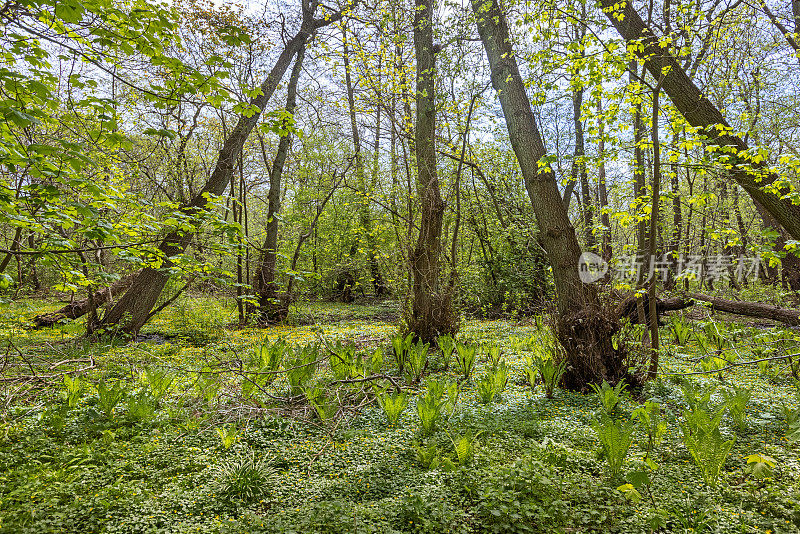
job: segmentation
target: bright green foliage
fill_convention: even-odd
[[[250,504],[257,502],[269,494],[272,488],[272,480],[277,471],[265,458],[256,458],[255,453],[242,454],[221,462],[213,468],[213,474],[218,495],[222,498],[232,498]]]
[[[619,404],[625,396],[627,385],[624,380],[620,380],[614,387],[611,386],[604,380],[600,387],[595,384],[590,384],[591,387],[597,394],[605,414],[609,416],[613,416]]]
[[[198,397],[202,398],[206,404],[211,405],[218,397],[222,385],[219,376],[213,372],[210,368],[206,367],[197,373],[193,388]]]
[[[64,375],[63,379],[63,383],[65,390],[65,394],[68,406],[72,408],[77,405],[85,390],[85,382],[79,377],[73,377],[69,375]]]
[[[222,445],[224,449],[228,450],[235,442],[239,434],[237,427],[234,423],[225,427],[217,427],[216,431],[220,439]]]
[[[632,419],[636,420],[639,428],[645,435],[647,440],[643,448],[646,454],[646,458],[650,459],[654,450],[661,442],[667,429],[666,423],[662,418],[660,404],[652,400],[647,400],[644,405],[640,406],[633,411],[632,415]]]
[[[525,372],[531,387],[535,387],[538,378],[540,379],[545,389],[545,396],[548,398],[553,398],[554,393],[560,382],[563,375],[566,370],[566,360],[558,363],[551,358],[545,358],[540,355],[533,355],[535,356],[526,358],[526,365]]]
[[[412,383],[418,383],[421,379],[428,365],[428,352],[430,345],[419,339],[416,344],[412,344],[408,347],[407,354],[408,374]]]
[[[463,466],[471,463],[474,457],[475,451],[475,442],[481,433],[474,436],[470,433],[467,434],[456,438],[450,437],[455,453],[455,458],[458,464]]]
[[[556,389],[559,385],[567,367],[566,359],[563,353],[563,348],[548,329],[540,329],[540,335],[529,339],[529,348],[532,356],[525,358],[525,373],[531,387],[535,388],[537,381],[541,380],[545,390],[546,398],[552,398]]]
[[[154,400],[158,402],[166,395],[175,378],[168,370],[162,368],[148,367],[142,374],[142,381],[147,387]]]
[[[401,416],[408,404],[408,397],[405,392],[401,392],[390,394],[384,391],[376,390],[376,394],[379,404],[383,410],[390,424],[394,425],[397,424]]]
[[[23,0],[3,6],[0,54],[0,85],[3,89],[0,105],[0,214],[0,225],[32,235],[28,252],[36,253],[59,273],[56,289],[74,291],[115,281],[119,276],[108,272],[102,262],[77,252],[87,246],[100,244],[119,257],[138,266],[161,267],[165,256],[153,244],[153,236],[172,229],[190,230],[204,220],[230,237],[237,231],[213,211],[203,214],[178,211],[172,202],[156,206],[128,186],[139,179],[139,169],[118,156],[134,146],[124,125],[119,94],[98,81],[98,77],[68,62],[95,64],[94,72],[115,73],[120,65],[137,64],[144,68],[148,75],[124,75],[127,93],[150,106],[151,111],[169,107],[191,95],[201,103],[230,101],[231,95],[222,79],[230,62],[193,68],[172,53],[181,48],[178,11],[166,5],[137,0],[124,2],[61,0]],[[183,256],[182,270],[221,274],[218,265]],[[233,24],[218,37],[232,45],[250,40]],[[174,131],[144,128],[139,137],[175,138]],[[0,273],[0,286],[8,284],[8,274]]]
[[[412,445],[414,449],[415,457],[416,461],[425,469],[435,469],[439,466],[441,459],[439,450],[435,443],[430,443],[424,446],[415,440]]]
[[[433,432],[440,420],[451,415],[455,407],[459,393],[458,384],[454,383],[447,384],[443,381],[431,380],[427,383],[427,392],[417,400],[417,411],[420,421],[422,433],[427,435]]]
[[[777,460],[767,455],[755,454],[747,456],[747,469],[750,475],[758,479],[772,478],[774,474],[774,469],[777,465]]]
[[[610,417],[604,415],[598,420],[593,421],[592,426],[596,432],[600,441],[603,455],[607,462],[610,476],[615,479],[620,473],[629,449],[633,441],[633,433],[635,429],[635,422],[629,421],[616,420]]]
[[[113,386],[109,387],[105,380],[101,380],[96,387],[98,395],[98,404],[106,417],[107,418],[112,418],[114,409],[124,398],[126,394],[125,388],[116,382]]]
[[[692,411],[684,411],[685,422],[681,424],[682,436],[684,444],[690,453],[695,463],[700,470],[704,480],[709,486],[715,486],[722,467],[734,443],[734,439],[725,440],[720,433],[719,426],[723,411],[722,409],[712,416],[705,409],[696,409]]]
[[[331,353],[329,357],[329,365],[336,379],[341,380],[353,378],[357,372],[356,357],[357,350],[354,343],[348,343],[344,344],[338,340],[331,348]]]
[[[437,344],[442,352],[444,363],[445,370],[449,369],[449,364],[455,349],[455,341],[452,336],[448,335],[442,335],[437,338]]]
[[[691,380],[682,380],[681,387],[685,401],[688,405],[690,410],[711,410],[711,404],[710,400],[717,388],[717,385],[703,386]]]
[[[745,409],[751,397],[751,391],[747,388],[734,385],[730,389],[722,390],[722,394],[728,414],[740,430],[744,429],[745,423]]]
[[[319,358],[319,349],[318,345],[308,345],[295,348],[291,356],[286,359],[284,363],[286,374],[290,389],[289,394],[293,396],[302,395],[305,384],[314,376]]]
[[[669,326],[675,338],[675,342],[680,346],[685,346],[689,339],[692,333],[691,328],[683,316],[677,315],[671,318]]]
[[[398,370],[399,373],[402,374],[407,363],[409,351],[413,343],[414,333],[409,333],[405,336],[398,334],[392,338],[392,343],[393,353]]]
[[[309,403],[314,409],[317,416],[323,425],[327,426],[334,421],[339,409],[339,405],[336,396],[327,390],[324,384],[315,384],[313,387],[303,387],[303,393]]]
[[[730,346],[730,341],[726,335],[723,327],[719,323],[713,322],[709,322],[704,325],[703,329],[707,341],[710,347],[717,351],[718,354]]]
[[[498,365],[491,368],[477,381],[477,390],[480,397],[484,404],[490,404],[496,395],[500,394],[505,390],[508,380],[508,367],[504,361],[500,361]]]
[[[500,365],[502,352],[501,347],[493,346],[487,349],[488,362],[493,369],[498,367]]]
[[[456,367],[464,379],[469,379],[473,370],[475,362],[476,347],[459,342],[456,345]]]
[[[251,354],[243,374],[242,392],[245,397],[250,397],[258,390],[262,390],[274,382],[278,374],[278,370],[283,362],[286,353],[289,348],[283,337],[270,344],[268,336],[264,336]]]
[[[130,395],[127,400],[127,416],[132,420],[146,423],[152,421],[156,414],[156,409],[157,407],[154,399],[147,395]]]

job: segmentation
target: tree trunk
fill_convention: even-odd
[[[657,79],[664,73],[663,89],[681,114],[692,127],[701,129],[711,142],[725,149],[719,151],[729,157],[727,163],[733,165],[731,173],[735,181],[756,201],[762,204],[765,208],[787,231],[795,239],[800,239],[800,206],[791,204],[791,200],[782,198],[783,194],[790,193],[786,187],[778,186],[778,192],[764,189],[778,178],[774,173],[761,176],[747,169],[764,169],[766,164],[750,162],[742,154],[749,148],[741,138],[732,134],[729,126],[722,114],[700,90],[668,50],[660,46],[658,37],[647,27],[630,2],[619,3],[614,0],[600,0],[603,10],[609,20],[628,43],[638,43],[637,53],[644,61],[646,68]]]
[[[568,369],[564,377],[564,386],[583,390],[588,384],[606,380],[616,382],[627,374],[624,354],[612,346],[612,337],[619,327],[613,314],[602,309],[594,287],[581,283],[578,266],[581,253],[575,231],[564,208],[554,173],[549,165],[538,165],[546,153],[516,61],[505,15],[495,0],[473,0],[472,5],[477,21],[478,31],[488,58],[493,86],[497,90],[512,146],[518,161],[539,227],[541,243],[550,260],[557,293],[558,323],[556,334],[566,350]]]
[[[608,211],[609,205],[606,180],[606,170],[604,157],[605,157],[604,131],[605,121],[601,118],[598,140],[598,156],[599,160],[598,167],[598,193],[601,210],[601,222],[603,226],[602,257],[606,262],[610,262],[613,252],[611,241],[611,230],[610,217]],[[598,113],[602,114],[602,100],[598,98]]]
[[[589,249],[594,249],[596,242],[593,231],[594,221],[593,208],[591,202],[585,157],[585,142],[581,112],[584,91],[582,87],[573,91],[572,99],[573,103],[573,120],[575,132],[575,145],[573,167],[572,175],[578,179],[581,187],[581,210],[582,222],[586,246]]]
[[[288,316],[288,303],[278,294],[276,281],[277,273],[277,260],[279,217],[281,202],[282,175],[293,137],[292,132],[286,132],[280,139],[271,170],[268,197],[268,207],[265,239],[255,274],[254,285],[258,300],[258,310],[251,310],[256,313],[258,323],[262,325],[282,322]],[[306,49],[301,47],[294,64],[287,89],[286,113],[293,114],[296,107],[296,91]]]
[[[424,340],[431,343],[439,335],[456,333],[458,328],[457,319],[453,312],[451,295],[446,284],[441,283],[439,260],[444,209],[445,205],[441,197],[436,167],[435,132],[435,54],[433,42],[433,0],[416,0],[414,23],[414,40],[417,65],[415,144],[417,167],[417,185],[420,207],[420,228],[417,243],[411,257],[411,270],[413,274],[413,299],[411,315],[408,321],[408,329]]]
[[[209,179],[200,192],[180,209],[188,215],[194,215],[206,209],[210,197],[222,195],[231,179],[235,164],[249,135],[258,122],[262,113],[296,53],[305,46],[306,41],[317,29],[340,20],[341,12],[319,19],[313,18],[317,3],[304,2],[302,22],[299,30],[287,43],[270,72],[260,87],[261,93],[249,102],[259,110],[249,116],[241,115],[233,130],[227,137],[219,154],[216,165]],[[159,247],[162,258],[161,268],[147,267],[141,270],[124,296],[106,314],[99,323],[98,328],[120,327],[121,332],[136,333],[146,322],[170,276],[170,268],[174,266],[171,258],[183,253],[195,234],[191,231],[175,231],[169,233],[162,241]]]
[[[361,148],[361,138],[357,122],[355,107],[354,88],[351,75],[351,68],[346,25],[342,27],[343,50],[343,58],[350,124],[354,149],[357,186],[361,197],[359,207],[359,239],[366,250],[367,262],[372,285],[376,295],[383,292],[384,286],[377,259],[375,240],[372,231],[372,220],[370,210],[370,200],[371,192],[367,189],[365,167],[363,155]],[[376,130],[376,151],[379,132]]]
[[[772,320],[794,326],[800,325],[800,310],[785,308],[762,303],[739,301],[733,301],[698,293],[690,293],[689,296],[694,299],[710,303],[712,309],[724,312],[740,315]]]
[[[73,301],[58,310],[54,312],[35,316],[33,320],[36,328],[47,327],[51,327],[63,320],[74,320],[90,312],[91,305],[89,299],[87,298],[81,300]],[[110,286],[99,290],[94,293],[93,298],[95,306],[111,302],[114,296],[118,295],[129,287],[133,281],[136,275],[132,274],[124,277],[114,283]]]

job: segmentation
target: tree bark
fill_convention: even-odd
[[[731,174],[735,181],[756,201],[763,205],[794,239],[800,239],[800,206],[793,205],[790,200],[782,198],[783,194],[790,193],[786,187],[778,187],[778,193],[763,188],[775,182],[777,176],[773,174],[758,176],[745,167],[763,169],[765,164],[748,162],[742,155],[749,147],[741,138],[730,133],[731,129],[722,114],[700,90],[673,56],[659,44],[659,40],[643,21],[630,2],[616,2],[612,0],[600,0],[603,10],[609,20],[628,43],[640,43],[636,53],[643,59],[648,71],[657,79],[664,73],[663,89],[678,110],[690,125],[701,130],[713,144],[719,146],[727,164],[732,165]]]
[[[616,382],[627,374],[623,353],[612,346],[612,337],[619,327],[616,319],[602,309],[594,287],[581,283],[578,266],[581,253],[575,230],[570,221],[562,200],[554,173],[549,165],[539,165],[547,154],[530,105],[514,54],[505,14],[495,0],[473,0],[472,7],[476,16],[478,29],[490,66],[492,83],[498,94],[513,149],[518,161],[539,227],[541,243],[550,260],[557,293],[558,325],[555,332],[566,351],[568,367],[563,379],[565,387],[585,389],[588,384],[605,380]]]
[[[712,309],[733,314],[772,320],[794,326],[800,325],[800,310],[785,308],[762,303],[739,301],[733,301],[698,293],[691,293],[687,295],[694,299],[710,303]]]
[[[441,283],[439,258],[441,250],[441,236],[445,204],[442,200],[436,166],[435,134],[436,128],[435,87],[435,54],[433,40],[433,0],[416,0],[414,23],[414,39],[416,59],[416,98],[415,147],[417,166],[417,185],[420,208],[420,229],[416,245],[411,257],[411,270],[413,274],[413,304],[407,327],[424,341],[432,342],[440,335],[457,333],[458,324],[453,312],[451,295],[446,285]]]

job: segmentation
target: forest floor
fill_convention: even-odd
[[[694,384],[718,386],[707,402],[710,412],[734,385],[752,391],[741,426],[725,410],[718,427],[724,440],[735,440],[717,481],[705,478],[682,440],[687,399],[674,373],[699,371],[697,339],[678,347],[668,326],[662,330],[669,349],[662,357],[663,376],[623,399],[612,415],[622,423],[648,398],[660,403],[665,428],[663,439],[645,461],[646,435],[638,426],[620,473],[611,474],[592,423],[604,410],[598,395],[557,390],[549,400],[540,385],[532,389],[525,377],[526,357],[538,334],[535,322],[465,320],[458,338],[478,347],[499,347],[510,371],[506,390],[487,404],[480,399],[478,383],[489,367],[486,349],[479,348],[471,378],[462,382],[454,409],[427,436],[422,434],[416,403],[432,380],[456,383],[459,374],[434,356],[420,385],[401,383],[411,402],[393,426],[365,382],[340,382],[338,414],[323,421],[307,403],[286,402],[287,378],[281,375],[260,394],[244,395],[241,367],[266,336],[298,346],[353,341],[367,357],[380,347],[386,354],[383,373],[396,375],[389,348],[398,323],[395,305],[305,304],[296,315],[298,325],[256,329],[230,329],[236,311],[227,301],[188,297],[155,318],[139,342],[95,343],[80,340],[82,322],[35,331],[27,327],[33,315],[58,308],[56,302],[24,301],[0,306],[0,401],[0,532],[334,532],[800,532],[800,454],[787,440],[783,405],[798,408],[791,370],[781,363],[735,367],[721,374],[693,375]],[[797,331],[708,322],[729,342],[721,350],[727,360],[745,361],[800,348]],[[82,369],[77,383],[60,373]],[[692,331],[704,332],[704,323],[690,321]],[[316,374],[321,377],[331,372],[323,362]]]

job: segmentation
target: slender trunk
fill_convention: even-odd
[[[584,91],[582,87],[573,91],[572,99],[573,105],[573,119],[575,134],[575,145],[572,175],[579,180],[581,188],[581,208],[582,224],[584,232],[585,242],[588,249],[594,249],[596,242],[593,231],[594,221],[593,208],[591,202],[585,158],[585,141],[584,137],[583,124],[581,120],[581,109],[583,101],[583,95]]]
[[[366,251],[368,268],[370,273],[371,283],[376,295],[382,294],[384,286],[377,259],[375,240],[372,231],[372,222],[370,210],[370,193],[366,181],[366,173],[363,155],[361,148],[361,138],[357,122],[355,107],[354,86],[352,82],[350,57],[348,44],[347,29],[345,25],[342,30],[343,42],[343,58],[349,115],[354,150],[357,185],[361,197],[358,211],[359,215],[359,240]],[[379,130],[376,130],[376,155],[377,153]],[[361,247],[356,247],[355,252]]]
[[[278,295],[277,286],[277,260],[279,217],[281,201],[282,175],[292,140],[292,132],[287,132],[280,138],[278,147],[271,170],[268,197],[268,205],[266,235],[259,261],[255,274],[254,286],[258,299],[257,320],[259,324],[267,324],[280,322],[285,319],[288,313],[287,303]],[[287,113],[293,114],[296,107],[296,91],[306,49],[301,49],[296,58],[290,78],[287,90],[287,99],[285,109]]]
[[[599,201],[601,209],[601,221],[603,228],[602,257],[607,263],[611,260],[613,253],[611,241],[611,230],[610,217],[608,211],[609,205],[606,181],[604,130],[605,122],[601,117],[598,140],[598,189]],[[598,114],[602,115],[602,100],[598,98]]]
[[[682,232],[682,212],[680,191],[679,184],[679,169],[676,162],[671,165],[671,190],[673,221],[673,230],[669,253],[671,264],[666,284],[666,289],[673,289],[675,285],[675,276],[677,275],[679,263],[679,249]],[[677,141],[678,137],[676,133],[673,140]]]
[[[659,98],[660,88],[663,77],[660,77],[653,92],[652,119],[651,129],[653,149],[653,163],[652,196],[649,238],[649,255],[648,262],[654,261],[656,254],[656,244],[659,216],[660,183],[661,179],[660,152],[660,146],[658,126],[659,122]],[[650,275],[648,290],[648,302],[649,310],[651,350],[650,365],[647,378],[654,379],[657,375],[659,359],[659,338],[656,291],[657,279],[655,272]]]
[[[417,166],[417,185],[420,208],[420,229],[416,245],[411,257],[411,270],[413,274],[413,299],[411,315],[408,321],[409,330],[415,333],[423,340],[430,342],[440,335],[457,333],[458,325],[452,309],[451,293],[440,281],[440,264],[441,238],[444,210],[445,206],[441,196],[436,164],[435,52],[433,42],[433,0],[416,0],[414,23],[414,38],[416,61],[416,97],[415,146]]]

